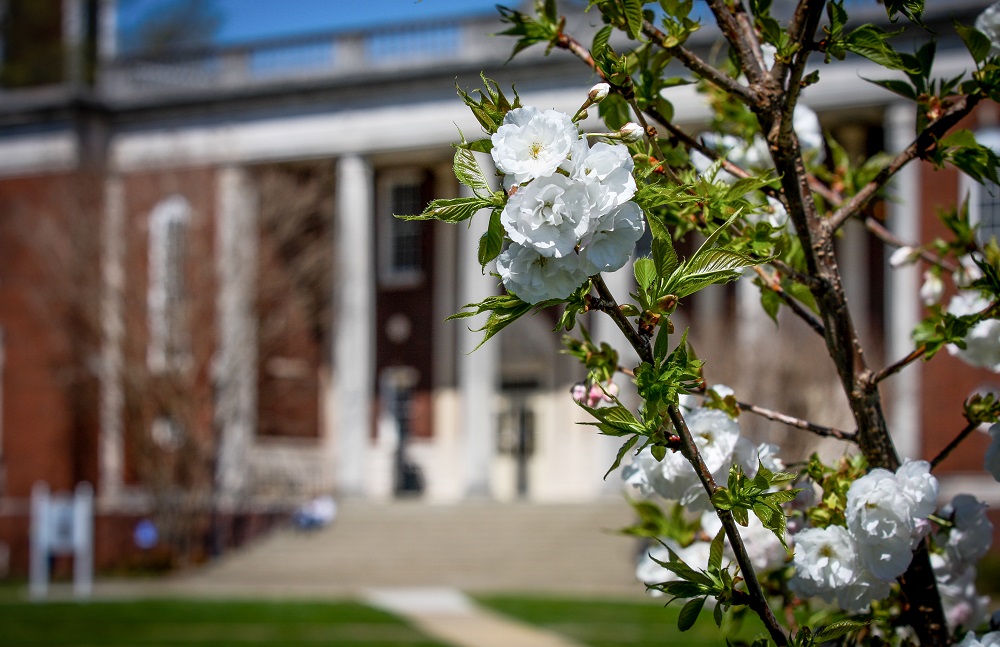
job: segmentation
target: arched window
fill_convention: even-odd
[[[187,232],[191,215],[191,207],[185,198],[175,194],[161,201],[152,211],[149,218],[149,247],[148,308],[149,340],[147,359],[150,370],[158,372],[182,368],[189,359],[189,337],[187,327],[185,272]]]

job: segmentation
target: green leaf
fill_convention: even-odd
[[[613,54],[610,50],[609,43],[610,37],[614,28],[610,25],[606,25],[597,32],[593,39],[591,50],[592,57],[596,59]]]
[[[395,215],[395,217],[405,220],[426,220],[430,219],[453,223],[461,222],[470,218],[482,209],[491,206],[491,201],[476,197],[463,197],[459,198],[452,198],[438,199],[431,201],[420,215]]]
[[[716,604],[713,610],[713,618],[717,626],[717,627],[721,628],[723,617],[723,613],[722,604]]]
[[[453,165],[455,176],[462,184],[472,189],[476,196],[483,199],[492,194],[486,178],[473,153],[466,148],[459,147],[456,152]]]
[[[710,547],[709,560],[708,565],[710,570],[715,569],[720,569],[722,561],[725,535],[725,530],[721,528],[711,543]]]
[[[498,208],[492,211],[487,231],[480,237],[477,257],[480,264],[483,268],[501,253],[503,245],[504,230],[500,218],[502,210]]]
[[[817,644],[835,640],[855,631],[862,629],[870,624],[871,620],[861,621],[849,619],[834,622],[819,629],[814,635],[813,640]]]
[[[651,245],[653,258],[655,264],[657,276],[664,279],[670,277],[678,267],[678,258],[672,243],[669,239],[654,238]]]
[[[605,479],[616,469],[621,465],[621,462],[625,456],[635,445],[640,437],[639,435],[634,435],[619,448],[614,461],[603,477]]]
[[[861,77],[866,81],[884,88],[902,97],[915,101],[918,95],[912,85],[902,80],[874,80]]]
[[[636,260],[634,264],[634,273],[636,278],[637,284],[641,290],[648,290],[653,283],[657,276],[656,270],[653,260],[647,257],[643,257]]]
[[[893,35],[872,24],[866,24],[858,27],[847,36],[844,42],[844,47],[849,51],[853,52],[889,69],[900,70],[918,74],[919,70],[908,68],[898,53],[889,45],[888,41]]]
[[[885,6],[889,19],[894,22],[897,18],[897,14],[901,13],[915,24],[922,25],[922,15],[924,7],[924,0],[885,0]]]
[[[622,0],[623,4],[624,13],[626,20],[628,33],[631,38],[637,40],[641,40],[643,16],[642,14],[643,0]]]
[[[687,602],[681,610],[678,617],[678,629],[683,632],[691,628],[697,619],[706,601],[707,597],[702,597],[694,598]]]
[[[973,27],[962,25],[956,21],[954,25],[956,30],[975,61],[981,64],[989,54],[992,46],[988,37],[984,34]]]

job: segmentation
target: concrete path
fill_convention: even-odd
[[[580,643],[575,642],[551,632],[519,622],[480,607],[458,590],[446,588],[426,589],[374,589],[368,592],[365,600],[368,604],[403,617],[428,636],[450,643],[458,647],[583,647]]]

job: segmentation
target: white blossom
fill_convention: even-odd
[[[839,606],[847,611],[862,611],[874,600],[883,599],[889,592],[889,583],[874,577],[865,570],[859,557],[857,543],[852,535],[846,528],[839,526],[830,526],[826,528],[809,528],[794,535],[795,551],[793,562],[795,572],[789,582],[789,588],[801,597],[817,596],[829,603],[836,599]]]
[[[755,570],[759,573],[767,573],[785,565],[787,558],[787,553],[775,534],[764,526],[755,514],[750,514],[748,526],[738,528],[748,556]],[[723,526],[714,509],[703,513],[701,517],[701,529],[708,536],[714,538]],[[726,545],[727,555],[734,559],[731,547],[727,538]],[[786,536],[786,539],[790,544],[793,538]]]
[[[941,597],[945,616],[949,629],[953,632],[962,627],[967,629],[978,626],[984,622],[988,613],[989,597],[979,595],[975,587],[976,569],[970,566],[959,572],[955,572],[954,565],[950,563],[945,554],[931,553],[930,558]]]
[[[595,218],[620,206],[633,197],[637,188],[632,174],[634,163],[626,146],[619,144],[611,144],[600,142],[591,147],[585,139],[581,139],[573,147],[570,157],[562,165],[563,170],[567,171],[572,179],[584,182],[592,201],[591,211],[595,213]]]
[[[1000,632],[996,631],[985,634],[980,638],[976,637],[974,632],[969,631],[963,639],[955,645],[958,647],[1000,647]]]
[[[668,451],[662,461],[657,461],[644,449],[633,458],[632,467],[623,471],[626,482],[638,488],[640,493],[647,494],[652,491],[666,499],[676,500],[694,510],[700,510],[709,506],[709,499],[697,474],[687,459],[679,452]],[[686,416],[687,425],[707,467],[716,477],[724,480],[733,462],[734,451],[740,438],[738,423],[722,411],[697,407]]]
[[[943,515],[952,519],[953,527],[949,529],[945,550],[948,558],[957,572],[974,565],[986,555],[992,543],[993,527],[985,512],[988,506],[970,494],[959,494],[954,497],[951,503],[942,510]]]
[[[984,469],[993,476],[995,480],[1000,481],[1000,422],[990,426],[989,433],[991,440],[990,444],[984,456]]]
[[[588,275],[581,267],[579,255],[573,254],[560,258],[543,256],[533,249],[513,243],[496,260],[497,270],[507,290],[513,293],[525,302],[533,304],[550,299],[560,299],[569,296],[587,280]]]
[[[569,115],[553,110],[540,111],[533,107],[524,107],[511,110],[505,115],[503,123],[492,136],[492,156],[498,169],[508,176],[505,181],[521,184],[554,172],[569,154],[572,146],[579,138],[579,132]]]
[[[965,288],[970,287],[971,283],[983,277],[983,273],[980,267],[976,263],[972,254],[970,253],[959,258],[959,267],[953,275],[953,279],[956,285],[960,288]]]
[[[512,241],[523,246],[530,247],[543,256],[560,258],[575,254],[574,249],[580,240],[588,231],[591,223],[590,216],[593,202],[586,183],[576,182],[560,174],[539,178],[510,197],[500,216],[501,223]]]
[[[601,218],[595,228],[582,242],[581,258],[588,274],[592,275],[601,272],[614,272],[626,264],[645,229],[642,211],[636,203],[630,201],[623,204]]]
[[[912,558],[911,545],[914,528],[910,511],[911,502],[893,473],[883,469],[875,469],[852,483],[848,491],[846,513],[848,529],[858,542],[858,555],[863,566],[879,579],[889,581],[894,579],[905,572]]]
[[[952,344],[947,345],[949,353],[958,357],[970,365],[985,368],[995,372],[1000,372],[1000,319],[989,319],[980,322],[971,328],[964,339],[967,348],[962,349]],[[973,291],[961,291],[953,297],[948,306],[947,311],[952,314],[961,316],[981,312],[991,305],[989,301]]]

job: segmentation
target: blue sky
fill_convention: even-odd
[[[412,21],[426,20],[451,16],[493,14],[497,3],[513,6],[520,5],[518,0],[241,0],[213,0],[225,18],[216,41],[223,43],[233,43],[275,37]],[[176,0],[118,0],[120,32],[128,30],[150,13]]]

